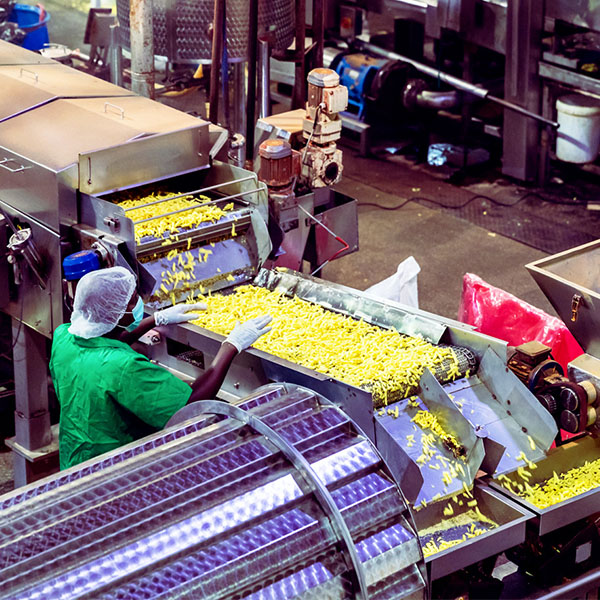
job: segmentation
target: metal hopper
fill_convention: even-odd
[[[576,339],[589,354],[600,357],[600,239],[528,264],[526,267]]]

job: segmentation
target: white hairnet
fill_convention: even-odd
[[[68,331],[72,334],[87,339],[101,336],[112,330],[123,316],[136,286],[136,277],[123,267],[111,267],[90,272],[86,274],[79,280],[76,290],[74,301],[74,308],[71,319],[71,324]]]

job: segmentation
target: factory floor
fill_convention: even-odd
[[[405,258],[413,255],[421,269],[418,279],[419,308],[453,319],[457,317],[464,274],[471,273],[554,315],[553,308],[523,266],[529,262],[593,239],[600,230],[600,212],[588,210],[586,200],[593,199],[600,179],[579,181],[575,175],[555,177],[552,187],[542,190],[503,178],[497,164],[477,173],[469,173],[460,185],[452,183],[447,171],[433,168],[392,152],[376,148],[369,158],[360,156],[356,150],[342,145],[344,152],[343,180],[335,187],[341,192],[357,199],[359,220],[359,251],[327,265],[320,274],[323,278],[362,290],[390,276]],[[52,16],[49,26],[50,41],[88,50],[82,43],[86,20],[87,4],[78,0],[46,0],[45,6]],[[12,488],[10,453],[0,451],[0,495]]]

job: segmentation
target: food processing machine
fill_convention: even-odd
[[[264,598],[299,597],[340,598],[426,598],[427,583],[418,540],[407,505],[376,449],[343,412],[311,390],[288,385],[270,385],[235,404],[204,400],[177,413],[166,430],[104,456],[102,460],[71,468],[50,481],[3,497],[0,511],[3,529],[0,596],[13,598],[60,597],[119,598],[123,597]]]
[[[447,137],[453,119],[468,119],[471,138],[493,150],[495,143],[501,144],[502,173],[513,178],[547,184],[550,179],[550,158],[582,163],[594,161],[597,155],[595,140],[591,153],[582,160],[572,159],[555,150],[555,140],[586,137],[583,129],[575,132],[563,120],[560,129],[556,130],[560,96],[576,93],[575,102],[585,96],[597,99],[600,93],[598,77],[598,35],[600,24],[596,3],[589,0],[351,0],[328,0],[325,5],[327,40],[323,63],[337,70],[349,90],[353,115],[344,115],[347,131],[360,134],[362,151],[368,151],[373,131],[368,129],[383,121],[383,139],[387,139],[385,126],[393,119],[409,124],[417,120],[425,125],[431,120],[432,110],[415,112],[411,109],[431,109],[443,112],[445,127],[438,132]],[[272,71],[286,84],[289,76],[284,64],[277,63]],[[465,144],[457,131],[448,139],[448,143]]]
[[[16,371],[16,481],[21,484],[47,469],[47,459],[56,452],[56,440],[51,433],[46,386],[47,340],[58,325],[68,319],[73,282],[63,279],[61,260],[73,252],[90,251],[100,266],[122,265],[136,274],[142,294],[160,306],[180,301],[193,290],[200,293],[251,280],[272,251],[267,188],[255,174],[215,159],[228,138],[225,130],[34,53],[3,42],[0,46],[0,78],[7,92],[3,95],[0,110],[0,180],[1,234],[8,253],[2,263],[2,310],[12,317]],[[307,190],[302,199],[302,210],[316,222],[328,217],[328,211],[342,204],[354,214],[354,243],[344,251],[356,249],[356,202],[326,189],[317,198]],[[165,267],[175,273],[181,265],[181,250],[190,251],[185,276],[173,281],[168,291],[162,282]],[[159,218],[170,218],[173,231],[183,222],[188,226],[180,238],[156,227]],[[317,255],[324,262],[340,249],[320,249]],[[296,218],[287,228],[292,230],[305,220]],[[302,227],[306,235],[315,224]],[[194,219],[199,212],[208,216]],[[147,201],[134,200],[149,196]]]
[[[144,298],[153,309],[200,295],[234,294],[245,283],[401,335],[422,338],[436,347],[450,348],[457,362],[424,368],[407,389],[382,397],[372,388],[352,383],[254,347],[236,357],[220,393],[220,399],[186,407],[169,429],[2,498],[4,567],[0,595],[49,598],[58,587],[70,596],[191,595],[273,597],[316,594],[320,597],[425,597],[429,582],[524,543],[527,525],[537,513],[498,482],[545,460],[558,429],[553,417],[507,366],[506,344],[460,323],[283,268],[261,268],[271,250],[268,232],[268,191],[256,175],[213,159],[225,137],[222,130],[109,85],[93,94],[67,98],[59,83],[66,67],[6,48],[0,70],[7,84],[33,90],[30,98],[0,122],[0,136],[6,156],[0,174],[3,233],[11,260],[3,263],[2,309],[13,317],[18,390],[17,438],[13,444],[23,483],[55,448],[48,439],[45,340],[69,312],[63,301],[68,289],[57,258],[82,249],[93,251],[103,265],[120,264],[136,272]],[[140,341],[139,350],[186,381],[197,377],[217,352],[224,336],[191,323],[156,329]],[[317,194],[315,204],[294,204],[295,218],[326,220],[327,197]],[[159,218],[176,219],[205,207],[219,211],[208,219],[160,230]],[[594,489],[569,499],[570,509],[582,519],[598,506]],[[436,437],[432,428],[419,424],[424,414],[434,415],[445,435]],[[30,139],[41,135],[53,145],[31,147]],[[168,202],[183,200],[192,206],[162,210]],[[476,477],[480,470],[490,474],[488,481]],[[61,71],[52,86],[46,78]]]

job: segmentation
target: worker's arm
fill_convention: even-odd
[[[196,401],[215,398],[226,376],[230,366],[233,360],[238,353],[237,349],[232,343],[224,342],[221,346],[216,356],[211,364],[205,372],[200,376],[196,380],[192,385],[192,393],[187,403]]]
[[[272,319],[268,314],[250,320],[242,324],[237,323],[233,330],[222,344],[215,358],[209,367],[192,385],[192,393],[187,403],[205,399],[215,398],[225,378],[232,361],[238,353],[250,347],[261,336],[272,329],[268,326]]]
[[[139,326],[130,332],[124,330],[119,336],[119,340],[130,345],[138,340],[149,331],[156,326],[187,322],[198,318],[197,311],[206,310],[207,306],[205,303],[184,304],[183,303],[155,312],[152,316],[146,317],[141,321]]]

